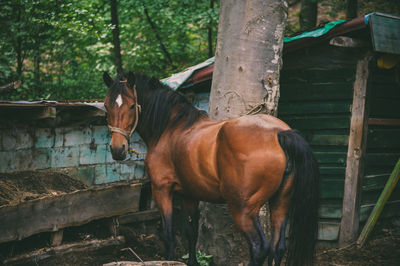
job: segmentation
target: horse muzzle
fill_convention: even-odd
[[[124,160],[126,157],[127,152],[127,148],[124,143],[121,147],[114,147],[111,145],[110,144],[110,148],[112,156],[113,159],[119,161]]]

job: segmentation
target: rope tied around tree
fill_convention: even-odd
[[[273,85],[273,81],[271,77],[270,77],[266,80],[268,80],[268,85],[270,86],[266,86],[266,85],[263,78],[261,81],[261,82],[267,93],[263,99],[262,102],[259,102],[247,112],[246,111],[245,115],[253,115],[261,113],[272,115],[276,111],[274,110],[270,110],[268,107],[268,105],[269,101],[273,101],[273,99],[270,99],[270,95],[271,97],[273,93],[273,90],[271,86]]]

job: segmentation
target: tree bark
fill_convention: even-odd
[[[113,36],[114,50],[115,64],[117,68],[117,73],[122,73],[123,69],[122,70],[122,65],[121,50],[120,45],[119,30],[118,13],[117,4],[117,0],[110,0],[111,10],[111,23],[113,26],[112,32]]]
[[[302,31],[314,28],[316,27],[317,18],[318,10],[318,5],[317,0],[301,0],[300,21],[300,30]]]
[[[279,98],[279,72],[282,66],[281,54],[282,54],[284,31],[287,17],[287,4],[285,0],[247,0],[225,1],[221,0],[220,15],[217,42],[216,55],[210,99],[210,108],[209,113],[212,118],[221,120],[240,116],[249,113],[265,113],[277,115],[277,106]],[[213,254],[216,265],[236,265],[248,260],[248,248],[244,239],[236,228],[226,205],[211,205],[205,202],[202,206],[202,214],[200,222],[199,249],[206,253]],[[265,208],[260,218],[265,230],[266,213]]]
[[[358,4],[357,0],[347,0],[346,5],[346,18],[348,19],[352,19],[357,17],[358,5]]]

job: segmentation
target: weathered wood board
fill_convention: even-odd
[[[31,265],[34,261],[37,266],[39,261],[44,260],[53,256],[63,255],[74,252],[91,251],[99,249],[99,248],[124,245],[126,239],[122,236],[117,236],[119,237],[113,238],[113,237],[105,239],[99,240],[95,239],[78,242],[70,243],[62,245],[56,247],[42,248],[29,253],[22,254],[5,260],[2,263],[5,265]]]
[[[105,266],[138,266],[142,265],[153,266],[182,266],[187,265],[181,262],[175,261],[148,261],[142,262],[124,261],[120,261],[116,262],[113,262],[102,265]]]
[[[120,215],[128,212],[137,211],[139,207],[141,184],[119,184],[100,188],[92,188],[55,196],[50,196],[29,201],[13,206],[7,205],[0,208],[0,243],[9,241],[22,239],[34,234],[42,232],[56,231],[62,228],[81,225],[97,219]]]

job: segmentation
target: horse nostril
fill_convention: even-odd
[[[122,145],[122,150],[125,151],[125,144]]]

